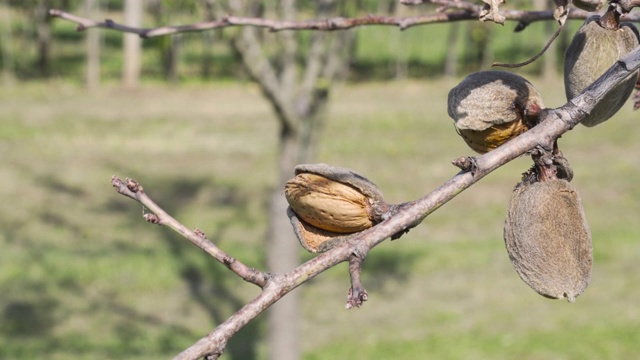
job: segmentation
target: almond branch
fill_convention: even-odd
[[[456,164],[465,168],[441,186],[418,200],[404,204],[388,219],[369,229],[357,234],[345,242],[286,273],[269,275],[249,268],[237,261],[228,262],[232,258],[203,237],[191,231],[170,216],[149,198],[138,183],[128,178],[125,183],[114,176],[112,183],[118,192],[139,202],[149,209],[157,218],[148,216],[154,222],[168,226],[224,264],[245,280],[262,287],[261,293],[207,335],[175,357],[175,359],[197,359],[206,356],[210,359],[216,359],[222,354],[229,339],[240,329],[277,301],[295,288],[326,270],[342,262],[349,261],[352,284],[349,300],[352,305],[359,305],[368,297],[359,281],[360,265],[370,250],[385,240],[418,224],[434,211],[494,170],[536,147],[552,150],[556,139],[579,123],[610,90],[640,67],[640,48],[637,48],[614,65],[582,93],[560,108],[545,110],[541,117],[542,121],[530,130],[492,151],[474,158],[465,157],[463,162],[457,160]]]

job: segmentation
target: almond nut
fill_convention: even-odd
[[[329,244],[334,245],[336,236],[344,240],[344,235],[352,234],[369,228],[383,220],[384,213],[389,210],[389,205],[385,203],[377,186],[362,176],[348,169],[321,164],[298,165],[295,170],[296,176],[285,184],[284,194],[290,206],[289,216],[295,232],[303,247],[312,252],[326,251]]]
[[[638,32],[634,25],[627,23],[618,24],[617,20],[609,23],[614,25],[603,26],[600,21],[605,18],[596,15],[587,19],[574,36],[565,53],[564,66],[564,81],[567,100],[571,100],[582,92],[623,56],[629,53],[639,45]],[[603,122],[612,117],[624,104],[631,94],[638,79],[638,70],[632,76],[620,83],[600,101],[581,123],[586,126],[591,127]]]
[[[477,152],[484,153],[496,148],[512,138],[521,134],[537,123],[537,116],[544,107],[540,94],[530,82],[518,75],[503,71],[480,71],[470,75],[450,91],[448,97],[448,114],[455,122],[456,129],[468,145]]]
[[[552,299],[566,298],[571,302],[585,290],[591,278],[592,258],[592,244],[591,235],[578,193],[570,183],[560,178],[544,181],[524,182],[519,184],[514,191],[509,205],[504,228],[504,240],[509,257],[520,278],[539,294]]]

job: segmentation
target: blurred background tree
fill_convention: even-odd
[[[510,24],[505,25],[505,30],[490,32],[491,24],[465,22],[417,27],[401,33],[396,28],[374,27],[354,31],[354,41],[347,80],[360,81],[372,81],[399,78],[440,77],[447,66],[465,70],[482,68],[498,57],[501,61],[526,58],[539,49],[555,26],[552,22],[533,24],[522,33],[516,35],[510,31]],[[8,21],[3,22],[0,64],[3,72],[12,74],[19,80],[40,79],[53,76],[71,81],[85,81],[84,71],[87,52],[81,40],[86,36],[76,32],[70,24],[51,21],[45,12],[49,8],[60,8],[82,13],[87,9],[101,9],[100,18],[124,19],[125,3],[135,4],[139,1],[35,0],[25,1],[5,0],[1,3],[2,14]],[[212,76],[219,80],[237,79],[245,70],[240,54],[233,50],[232,39],[235,31],[228,29],[223,31],[214,31],[150,39],[143,42],[142,81],[201,82]],[[170,24],[183,24],[201,21],[211,17],[215,7],[227,3],[202,0],[149,0],[144,2],[144,25],[148,27]],[[394,0],[379,1],[359,0],[340,5],[332,14],[344,16],[362,16],[369,14],[404,16],[417,15],[433,9],[427,5],[416,7],[401,6]],[[101,76],[112,81],[122,65],[122,34],[103,33],[104,40],[98,40],[106,49],[100,57],[102,67]],[[296,8],[301,18],[314,18],[316,3],[307,1],[296,1]],[[558,70],[565,45],[560,41],[549,58],[554,72]],[[550,7],[546,1],[537,0],[530,3],[523,1],[511,4],[521,9],[540,9]],[[529,66],[522,71],[535,75],[542,74],[546,66]],[[429,42],[429,46],[418,45],[442,36],[449,38],[448,44]],[[304,40],[310,36],[296,35]],[[526,43],[518,37],[526,37]],[[265,15],[278,15],[272,12]]]

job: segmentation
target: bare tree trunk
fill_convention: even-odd
[[[217,33],[213,32],[203,32],[202,34],[203,50],[201,66],[201,77],[204,79],[210,79],[213,75],[212,67],[214,62],[213,49],[214,41]],[[215,19],[215,7],[214,0],[200,0],[200,11],[205,19],[210,21]]]
[[[51,31],[48,13],[49,5],[49,0],[39,0],[36,7],[35,12],[37,31],[37,52],[38,54],[37,67],[41,75],[45,76],[49,74],[51,37]]]
[[[125,34],[124,37],[123,60],[123,85],[126,87],[133,88],[138,86],[141,69],[141,40],[138,35],[130,34]],[[143,0],[125,0],[124,12],[125,24],[130,26],[141,27],[143,14]]]
[[[460,23],[456,22],[448,24],[449,28],[448,40],[447,43],[448,45],[445,59],[445,63],[444,76],[446,77],[453,78],[457,76],[458,52],[458,46]]]
[[[302,48],[295,32],[281,32],[277,34],[265,34],[254,28],[244,28],[233,41],[233,45],[252,78],[257,82],[274,109],[280,124],[280,149],[278,161],[278,179],[275,187],[270,195],[268,229],[266,236],[267,245],[267,263],[269,271],[280,273],[286,272],[295,267],[299,260],[300,249],[286,214],[287,203],[282,194],[284,183],[293,176],[293,169],[296,164],[312,161],[317,131],[321,125],[330,87],[347,62],[354,36],[349,32],[331,34],[316,32],[311,35],[308,48]],[[300,356],[298,295],[295,290],[267,311],[269,360],[297,360]],[[281,19],[295,19],[295,0],[282,0],[276,3],[244,2],[237,0],[229,3],[232,11],[236,13],[248,13],[252,16],[263,16],[264,11],[276,12]],[[332,0],[323,0],[315,3],[317,17],[327,16],[334,8],[336,3]]]
[[[178,82],[179,49],[181,44],[182,36],[178,34],[175,36],[160,38],[157,44],[161,62],[163,77],[169,82],[174,84]],[[153,16],[157,26],[162,26],[168,23],[171,23],[173,12],[177,10],[169,4],[163,2],[159,0],[152,0],[149,9],[150,12]]]
[[[278,169],[278,181],[270,196],[269,209],[269,226],[267,236],[267,265],[269,270],[278,273],[284,273],[296,267],[299,259],[299,247],[286,214],[287,203],[282,194],[283,185],[292,175],[292,170],[296,163],[296,156],[298,152],[298,140],[295,134],[282,131],[280,141],[280,149]],[[299,294],[296,290],[283,298],[281,302],[274,304],[268,312],[268,329],[267,341],[269,345],[269,359],[276,360],[299,360]]]
[[[212,67],[214,58],[212,49],[214,42],[214,34],[211,32],[206,32],[202,34],[203,50],[200,75],[204,79],[208,79],[212,78],[213,74]]]
[[[2,82],[3,86],[9,86],[15,83],[15,65],[13,55],[13,39],[11,31],[11,18],[8,12],[3,12],[0,21],[0,50],[2,53]],[[4,0],[2,4],[7,10],[9,7],[8,0]]]
[[[165,79],[170,82],[174,84],[178,82],[179,78],[178,72],[179,56],[179,51],[182,38],[179,34],[178,36],[173,36],[168,39],[168,43],[167,48],[163,49],[163,55],[162,53],[164,70]]]
[[[391,45],[392,47],[391,52],[395,54],[394,65],[394,76],[395,80],[405,80],[408,76],[408,50],[405,43],[402,40],[403,34],[397,31],[393,31],[392,34],[393,40]],[[406,6],[396,6],[393,2],[391,5],[387,4],[386,8],[393,11],[393,16],[399,17],[406,16]],[[382,15],[384,6],[380,2],[379,9],[379,13]],[[389,9],[389,7],[393,7],[393,9]]]
[[[86,37],[87,56],[86,79],[86,84],[87,88],[92,89],[99,87],[100,83],[100,50],[101,36],[102,32],[89,30]],[[89,18],[100,18],[99,13],[99,7],[98,0],[85,0],[85,12]]]
[[[268,268],[272,271],[280,273],[288,271],[296,266],[299,261],[299,248],[290,227],[286,212],[287,202],[281,194],[287,179],[291,177],[293,168],[296,164],[300,151],[299,133],[298,132],[300,119],[291,117],[281,120],[279,168],[279,176],[278,185],[272,194],[269,224],[270,228],[267,237],[267,260]],[[268,324],[270,330],[268,334],[269,352],[269,360],[296,360],[300,359],[299,338],[299,292],[290,293],[284,303],[272,307],[268,314]],[[285,102],[284,107],[290,107],[289,114],[296,113],[294,109],[298,78],[296,56],[299,49],[296,39],[297,34],[293,32],[285,32],[280,36],[282,43],[280,82],[280,92]],[[283,19],[290,20],[295,19],[295,0],[281,0],[278,9]]]

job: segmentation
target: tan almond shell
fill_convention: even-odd
[[[348,184],[352,186],[370,198],[375,202],[384,202],[383,195],[378,186],[362,175],[350,169],[321,163],[315,164],[303,164],[297,165],[294,169],[294,174],[297,175],[303,173],[313,173],[341,183]]]
[[[302,246],[308,251],[312,253],[319,253],[324,252],[343,242],[348,240],[351,236],[349,235],[339,234],[320,229],[300,220],[291,207],[287,208],[287,214],[294,230],[296,237]]]
[[[591,235],[578,193],[568,181],[556,179],[529,184],[521,184],[514,190],[508,209],[504,230],[504,238],[507,251],[512,264],[523,281],[541,295],[555,299],[566,298],[571,302],[585,290],[590,280],[593,257]]]
[[[388,209],[388,206],[384,200],[383,194],[377,185],[362,175],[350,169],[321,163],[314,164],[303,164],[297,165],[294,169],[294,174],[310,173],[319,175],[340,183],[349,185],[356,189],[367,197],[372,211],[371,216],[372,220],[377,223],[383,220],[383,216]]]
[[[338,233],[351,233],[361,231],[371,227],[374,223],[371,206],[368,197],[352,186],[312,173],[300,173],[285,184],[285,196],[290,206],[302,220],[320,229]]]
[[[455,121],[455,125],[458,130],[466,130],[481,131],[497,125],[513,122],[522,118],[522,113],[525,109],[534,108],[540,109],[544,108],[541,96],[531,83],[519,75],[503,71],[479,71],[468,76],[448,93],[448,114]]]
[[[564,79],[566,96],[568,101],[579,94],[596,80],[617,61],[622,57],[630,52],[639,45],[638,36],[638,31],[633,24],[623,22],[618,30],[605,29],[596,22],[601,16],[591,16],[577,31],[565,53],[564,66]],[[603,99],[581,123],[586,126],[591,127],[603,122],[612,117],[624,104],[631,94],[638,79],[638,71],[622,82]]]

